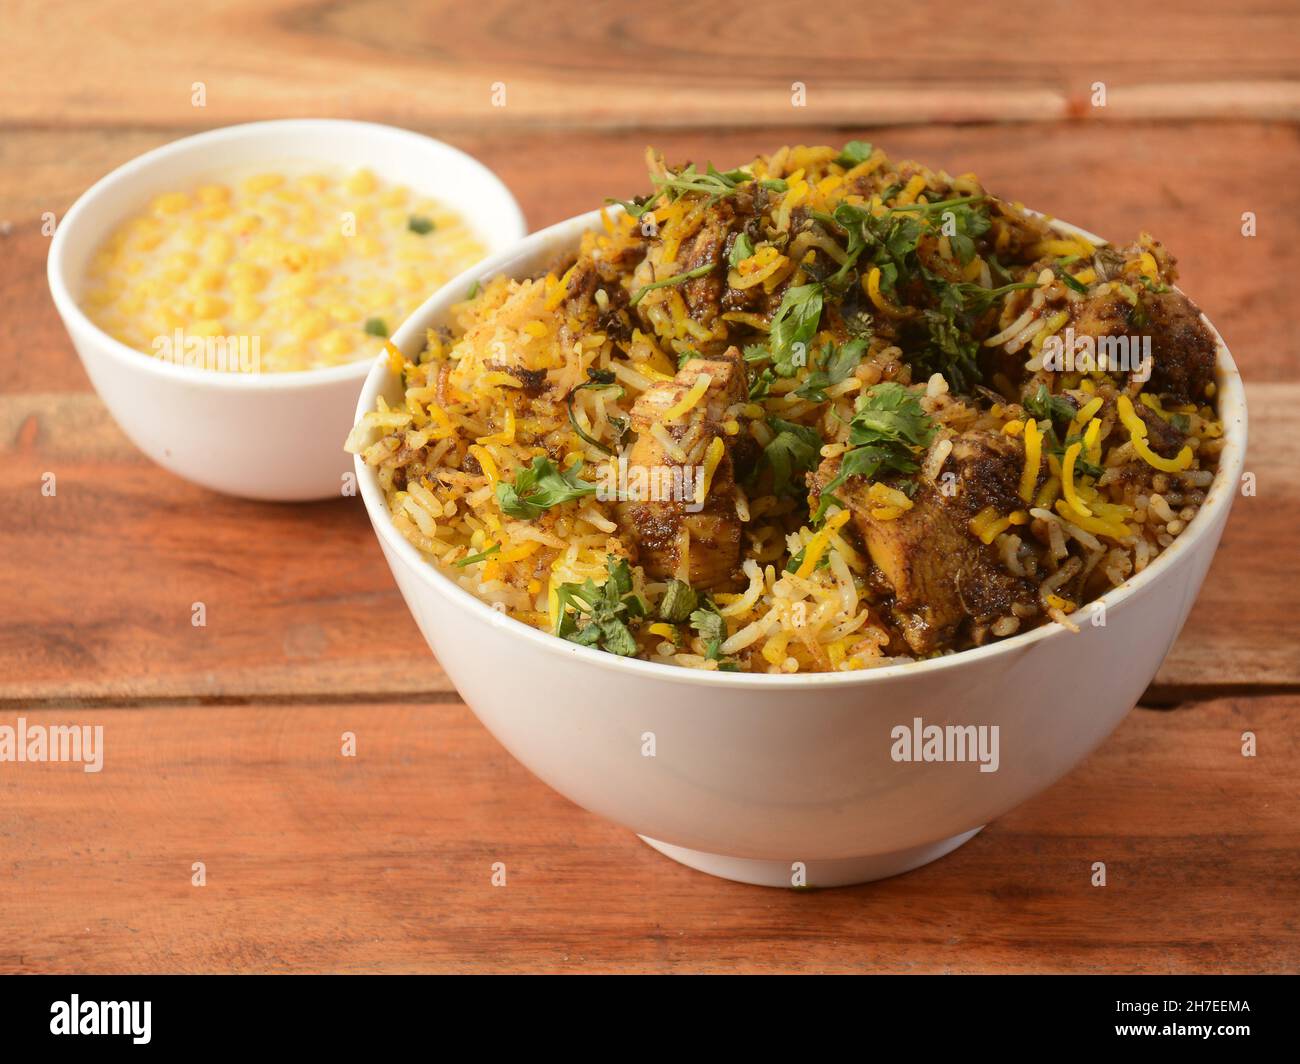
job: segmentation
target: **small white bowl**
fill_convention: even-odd
[[[1055,624],[947,657],[859,672],[781,676],[698,671],[623,658],[561,640],[499,613],[448,579],[395,530],[373,469],[355,461],[362,497],[397,584],[431,649],[479,719],[518,760],[569,799],[638,833],[650,846],[691,867],[738,881],[775,886],[829,886],[872,880],[908,871],[954,850],[992,820],[1045,789],[1072,769],[1116,727],[1151,681],[1184,622],[1215,553],[1241,474],[1246,441],[1245,393],[1230,354],[1215,331],[1219,346],[1217,376],[1226,441],[1218,472],[1196,519],[1152,565],[1076,613],[1077,634]],[[895,728],[911,728],[916,717],[926,725],[999,728],[997,771],[983,772],[976,763],[894,761]],[[582,231],[598,223],[593,212],[537,233],[475,269],[474,276],[525,276],[575,247]],[[439,291],[400,329],[393,342],[409,357],[421,350],[427,327],[445,323],[449,306],[462,298],[468,276]],[[356,411],[358,421],[379,397],[401,401],[401,381],[381,360],[372,366]]]
[[[341,448],[350,428],[358,390],[370,366],[369,360],[329,368],[284,373],[244,374],[175,365],[146,355],[115,340],[93,324],[79,306],[87,265],[102,241],[124,220],[144,208],[154,196],[253,167],[280,169],[299,164],[353,169],[365,166],[387,181],[403,184],[458,211],[493,255],[514,244],[527,232],[522,212],[506,186],[476,159],[446,144],[406,130],[365,122],[306,119],[250,123],[214,130],[164,145],[119,167],[85,192],[59,223],[48,256],[48,280],[54,302],[95,389],[127,436],[147,455],[176,475],[217,491],[262,500],[295,501],[339,496],[352,463]]]

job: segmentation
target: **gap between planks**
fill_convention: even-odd
[[[371,706],[460,704],[464,701],[455,690],[377,691],[278,693],[227,693],[220,695],[161,694],[148,696],[55,696],[28,698],[0,697],[0,713],[64,710],[177,709],[255,706],[286,708],[306,708],[322,706]],[[1153,686],[1143,694],[1133,708],[1160,711],[1177,710],[1220,699],[1300,695],[1300,683],[1231,683],[1220,685],[1201,684]]]

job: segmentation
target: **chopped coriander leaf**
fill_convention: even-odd
[[[921,406],[919,397],[895,382],[885,382],[874,386],[859,398],[855,415],[850,421],[849,450],[844,453],[837,476],[823,488],[813,522],[820,522],[832,502],[838,502],[832,493],[854,475],[872,479],[882,472],[912,474],[919,470],[917,458],[933,439],[937,429]]]
[[[741,183],[749,179],[750,175],[741,169],[722,174],[710,165],[706,174],[699,174],[693,163],[678,171],[669,171],[664,177],[651,173],[651,179],[658,186],[652,195],[627,202],[611,198],[606,201],[622,206],[632,218],[639,218],[656,207],[661,200],[666,198],[671,201],[690,191],[709,195],[708,204],[734,193]]]
[[[477,297],[480,291],[480,283],[477,279],[472,282],[466,296],[466,300],[471,300]]]
[[[531,467],[518,469],[513,483],[497,482],[496,494],[501,510],[509,516],[532,521],[551,507],[595,493],[597,486],[582,480],[579,476],[583,463],[579,460],[569,472],[561,472],[544,456],[533,457]]]
[[[769,336],[774,371],[781,377],[795,376],[797,369],[806,364],[807,346],[817,331],[823,306],[823,289],[821,284],[814,283],[788,288],[776,313],[772,318]]]
[[[921,406],[919,397],[897,382],[885,382],[872,386],[858,402],[855,415],[850,423],[850,442],[854,445],[884,442],[898,443],[916,449],[928,446],[936,430]]]
[[[976,249],[974,239],[988,231],[991,223],[986,211],[977,209],[969,203],[962,203],[946,209],[939,217],[939,227],[941,232],[948,237],[951,247],[963,266],[968,265],[975,256]]]
[[[753,245],[746,233],[741,232],[733,243],[728,258],[729,265],[735,269],[739,263],[752,256],[755,252]]]
[[[718,171],[710,162],[707,166],[707,176],[718,179],[733,188],[747,181],[751,180],[752,176],[748,171],[742,168],[737,168],[724,173]]]
[[[981,196],[960,196],[948,199],[926,203],[916,203],[889,208],[894,212],[919,212],[926,215],[936,215],[956,207],[976,205],[983,202],[987,197]]]
[[[796,475],[814,469],[818,462],[823,442],[818,432],[813,428],[773,417],[768,419],[768,424],[776,433],[763,450],[760,465],[771,469],[773,478],[773,493],[779,495],[802,493],[802,485],[794,480]]]
[[[696,631],[706,646],[705,656],[710,660],[720,660],[722,643],[728,638],[727,622],[712,599],[706,597],[701,606],[690,614],[690,624]]]
[[[370,335],[386,339],[389,334],[385,321],[380,318],[371,318],[366,320],[364,327],[364,331]]]
[[[1046,385],[1040,383],[1035,395],[1022,397],[1021,406],[1036,420],[1045,420],[1071,422],[1078,411],[1075,405],[1068,397],[1051,394]]]
[[[797,573],[805,560],[806,552],[806,547],[800,549],[790,560],[787,564],[785,571],[789,573]],[[830,552],[824,552],[816,564],[815,569],[821,569],[829,566],[831,557]]]
[[[627,559],[609,556],[607,560],[608,577],[604,585],[597,585],[590,578],[581,584],[565,583],[556,588],[557,614],[556,635],[582,645],[596,648],[621,656],[634,656],[637,651],[636,641],[627,621],[646,616],[645,604],[632,590],[633,581]]]
[[[681,284],[689,280],[705,276],[715,268],[715,264],[710,262],[693,269],[662,280],[651,282],[641,287],[635,292],[630,301],[630,306],[636,306],[647,293],[656,289]]]
[[[927,376],[938,371],[956,391],[965,391],[982,379],[977,359],[980,343],[962,329],[955,318],[939,311],[925,310],[923,315],[929,335],[929,345],[911,361]]]
[[[828,346],[820,356],[818,368],[811,372],[794,392],[796,396],[815,402],[827,402],[826,389],[843,382],[856,370],[868,345],[868,339],[858,337],[837,348],[833,345]]]
[[[947,314],[966,313],[978,316],[988,310],[997,299],[1011,291],[1037,288],[1037,279],[1008,284],[995,288],[985,288],[978,284],[967,282],[950,283],[929,274],[926,278],[941,295],[941,309]]]
[[[685,582],[675,579],[670,582],[659,603],[658,614],[661,619],[669,623],[678,624],[687,620],[699,605],[699,595]]]
[[[756,402],[768,396],[772,385],[775,380],[775,375],[771,367],[766,367],[754,377],[749,388],[748,399],[752,402]]]
[[[847,169],[855,167],[869,158],[873,150],[872,143],[858,140],[851,140],[844,147],[840,154],[835,160],[837,164]]]
[[[426,235],[435,229],[435,223],[430,219],[424,216],[414,215],[408,219],[407,227],[409,231],[422,235]]]

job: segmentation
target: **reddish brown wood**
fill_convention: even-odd
[[[856,888],[808,893],[740,886],[687,870],[553,793],[512,760],[459,704],[70,710],[27,714],[33,722],[104,724],[105,768],[95,776],[70,765],[6,765],[0,773],[0,971],[902,971],[907,972],[1300,971],[1300,879],[1294,857],[1300,838],[1300,803],[1292,769],[1300,752],[1300,707],[1290,698],[1223,699],[1169,713],[1139,709],[1079,771],[999,821],[949,857],[901,878]],[[342,732],[356,732],[358,757],[339,757]],[[1257,733],[1259,756],[1241,757],[1241,732]],[[206,864],[207,886],[190,885],[194,861]],[[506,864],[506,887],[491,886],[492,863]],[[1106,887],[1089,885],[1096,861],[1106,863]]]
[[[653,125],[706,129],[789,124],[1058,120],[1070,115],[1179,117],[1248,115],[1295,118],[1300,111],[1295,59],[1300,46],[1300,16],[1288,6],[1247,0],[1227,13],[1213,0],[1179,3],[1177,9],[1112,0],[1060,5],[879,4],[834,0],[812,7],[753,0],[740,18],[732,8],[663,0],[650,12],[625,5],[519,5],[508,0],[410,5],[388,0],[336,5],[238,2],[208,9],[192,4],[181,18],[165,0],[78,0],[55,7],[30,5],[9,20],[0,58],[8,75],[0,92],[0,112],[17,121],[74,128],[85,124],[170,126],[195,122],[192,85],[204,82],[203,118],[214,125],[287,113],[371,117],[471,131],[488,123],[514,130],[542,125],[610,129]],[[1092,86],[1100,81],[1109,89],[1106,109],[1091,107]],[[791,106],[794,85],[806,86],[804,106]],[[494,106],[493,85],[506,86],[505,106]]]
[[[7,11],[0,46],[0,358],[0,722],[103,723],[107,765],[95,776],[65,765],[0,765],[0,971],[1300,971],[1300,803],[1293,767],[1299,754],[1300,613],[1291,606],[1300,511],[1294,278],[1300,275],[1300,221],[1293,210],[1300,12],[1250,0],[1227,13],[1215,0],[1149,7],[1116,1],[988,11],[966,5],[823,5],[814,11],[761,0],[740,20],[729,10],[670,0],[647,22],[620,5],[250,3],[176,12],[159,1],[76,3]],[[87,185],[129,157],[191,131],[248,119],[316,114],[382,120],[443,137],[483,158],[516,192],[534,229],[644,188],[643,147],[653,143],[673,159],[732,164],[785,143],[873,139],[896,155],[982,176],[991,189],[1119,240],[1147,227],[1180,257],[1184,286],[1223,330],[1248,381],[1256,497],[1239,499],[1205,589],[1148,698],[1182,708],[1136,711],[1082,768],[939,863],[887,883],[841,891],[786,893],[732,885],[681,868],[542,786],[495,744],[460,703],[408,617],[355,499],[308,506],[259,505],[211,495],[162,473],[127,443],[92,393],[46,294],[41,214],[60,216]],[[342,731],[358,733],[359,757],[337,756]],[[1108,887],[1089,886],[1092,861],[1107,863]],[[1244,730],[1258,733],[1259,757],[1240,756]],[[505,861],[509,886],[490,886],[490,864]],[[193,861],[207,862],[208,886],[190,886]],[[1241,236],[1242,212],[1255,212],[1259,236]],[[57,497],[40,496],[42,473],[57,474]],[[1094,81],[1107,83],[1107,108],[1089,102]],[[208,627],[191,627],[190,605],[202,600]],[[793,82],[807,85],[807,107],[791,107]],[[506,83],[507,106],[490,106],[494,81]],[[206,107],[190,104],[195,80],[205,81]]]

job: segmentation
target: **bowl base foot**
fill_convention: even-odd
[[[804,861],[803,884],[810,888],[836,887],[869,882],[905,873],[946,855],[969,840],[982,829],[982,826],[936,842],[883,854],[852,858]],[[692,850],[666,843],[644,836],[637,837],[662,854],[691,868],[726,879],[754,885],[791,888],[794,884],[796,858],[788,861],[741,858]]]

